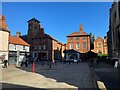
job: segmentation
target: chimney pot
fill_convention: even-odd
[[[20,32],[16,32],[16,36],[19,37],[21,36],[21,33]]]

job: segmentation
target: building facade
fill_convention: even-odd
[[[6,21],[4,16],[0,16],[0,58],[2,58],[2,55],[5,55],[5,59],[8,60],[8,56],[9,50],[7,49],[9,49],[8,45],[9,41],[10,30],[9,32],[8,28],[6,24]],[[1,64],[1,59],[0,62]]]
[[[25,57],[25,53],[28,57],[29,53],[29,51],[30,45],[20,38],[20,31],[19,33],[18,31],[16,36],[9,36],[9,62],[8,60],[9,65],[14,65],[12,64],[19,66],[24,59]]]
[[[108,42],[108,54],[110,59],[116,59],[120,58],[120,1],[119,0],[115,0],[117,1],[114,1],[110,9],[109,15],[110,13],[109,26],[109,31],[107,32]]]
[[[105,36],[103,40],[99,35],[97,39],[95,39],[94,44],[94,49],[92,51],[98,54],[103,54],[107,55],[108,54],[107,45],[107,37]]]
[[[73,32],[73,33],[68,35],[67,38],[67,43],[68,49],[73,49],[81,53],[85,53],[89,51],[90,51],[90,35],[85,32],[84,31],[82,25],[80,25],[80,31],[78,32]]]
[[[34,58],[38,58],[40,60],[53,60],[60,59],[64,56],[63,53],[64,48],[65,50],[65,45],[62,43],[58,41],[49,35],[45,33],[43,28],[41,27],[40,22],[41,21],[36,20],[38,19],[33,18],[29,20],[28,23],[28,30],[27,41],[30,45],[31,46],[30,49],[31,56]]]

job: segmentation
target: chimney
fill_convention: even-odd
[[[80,26],[80,31],[83,31],[83,27],[81,23]]]
[[[40,30],[41,34],[44,34],[44,28],[41,28],[41,32]]]
[[[6,21],[4,16],[0,15],[0,28],[6,30],[8,30],[8,28],[6,24]]]
[[[16,32],[16,36],[19,37],[21,36],[21,33],[20,32]]]
[[[108,38],[106,37],[108,36],[104,36],[104,39]]]

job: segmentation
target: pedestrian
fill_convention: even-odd
[[[5,59],[6,55],[3,55],[3,61],[4,65],[3,68],[7,68],[7,60]]]
[[[28,58],[26,58],[25,62],[25,66],[28,67]]]
[[[115,63],[114,68],[116,68],[117,70],[118,64],[118,60],[116,60]]]
[[[55,65],[55,60],[53,58],[52,61],[53,65]]]

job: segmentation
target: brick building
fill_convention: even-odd
[[[49,35],[45,33],[43,28],[41,27],[40,22],[41,21],[36,20],[38,19],[33,18],[29,20],[28,23],[28,35],[23,36],[24,41],[26,39],[27,41],[30,45],[30,52],[32,57],[34,58],[38,58],[40,60],[44,60],[42,59],[47,60],[53,60],[60,59],[64,56],[63,53],[64,48],[65,50],[65,45],[62,43],[58,41]]]
[[[68,49],[73,49],[81,53],[85,53],[89,51],[90,51],[90,35],[85,32],[84,31],[83,26],[82,28],[82,23],[80,26],[80,31],[78,32],[73,32],[73,33],[68,35],[67,38],[67,43]]]
[[[99,54],[108,54],[107,51],[108,51],[107,48],[107,37],[105,36],[103,40],[99,35],[97,39],[95,39],[94,44],[94,49],[92,51]]]

